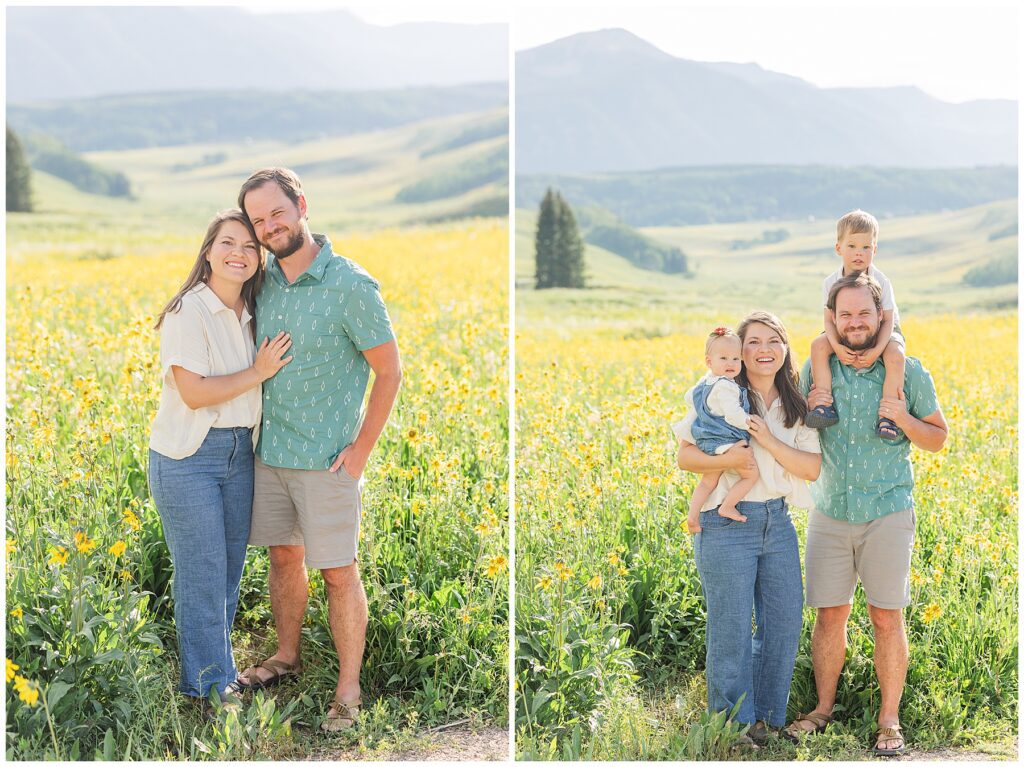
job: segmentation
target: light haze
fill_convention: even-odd
[[[930,7],[915,5],[861,3],[854,7],[818,3],[812,6],[774,7],[763,3],[755,7],[696,6],[586,7],[563,0],[554,0],[541,6],[518,6],[513,17],[513,46],[518,51],[581,32],[613,27],[622,27],[676,57],[699,61],[755,62],[768,70],[796,76],[820,87],[880,87],[913,85],[941,100],[957,103],[977,99],[1017,99],[1019,19],[1016,5],[998,4],[987,7]]]

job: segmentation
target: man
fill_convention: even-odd
[[[402,378],[398,346],[376,281],[355,263],[334,253],[327,237],[310,233],[306,199],[297,175],[285,168],[269,168],[255,172],[241,187],[238,203],[252,223],[260,242],[269,250],[265,282],[257,299],[257,338],[274,338],[282,329],[291,335],[293,361],[264,384],[261,432],[256,452],[255,486],[250,545],[270,546],[269,590],[278,639],[277,652],[240,674],[239,685],[246,689],[266,688],[300,672],[300,633],[307,602],[307,566],[320,569],[327,591],[330,625],[339,661],[339,675],[334,699],[320,728],[330,732],[354,725],[361,704],[359,681],[367,620],[367,602],[355,560],[361,512],[361,477],[369,456],[390,414]],[[361,411],[370,369],[376,374],[364,415]]]
[[[820,478],[810,487],[816,508],[810,512],[805,550],[807,604],[818,609],[812,639],[812,655],[818,701],[811,713],[801,715],[783,731],[792,740],[807,732],[822,732],[830,721],[846,650],[846,628],[858,576],[864,589],[875,637],[875,668],[882,696],[874,752],[879,755],[894,755],[906,749],[898,714],[908,663],[908,649],[902,611],[910,602],[909,570],[914,539],[913,478],[909,455],[911,444],[933,453],[942,448],[948,432],[930,375],[916,359],[907,357],[903,389],[897,398],[882,397],[885,367],[873,350],[882,313],[881,288],[875,279],[861,272],[841,278],[831,289],[827,303],[842,343],[856,353],[850,365],[832,357],[833,395],[840,404],[841,422],[820,433],[823,462]],[[809,408],[832,404],[832,396],[809,385],[809,361],[801,376]],[[896,441],[881,440],[873,430],[877,417],[891,418],[906,436]]]

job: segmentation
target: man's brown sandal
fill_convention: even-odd
[[[876,741],[872,751],[874,755],[881,756],[896,756],[905,752],[906,748],[905,740],[899,724],[888,727],[879,727],[876,733]],[[893,741],[898,741],[899,745],[894,748],[880,748],[879,743],[883,741],[890,745]]]
[[[793,742],[798,742],[801,737],[808,734],[816,734],[825,732],[828,725],[832,720],[832,715],[820,714],[811,712],[806,714],[800,714],[786,727],[781,732],[782,736]],[[809,722],[814,726],[810,729],[800,726],[800,722]]]
[[[300,662],[290,664],[267,658],[246,669],[243,673],[248,682],[244,681],[240,678],[235,681],[240,690],[251,691],[266,689],[278,684],[287,677],[298,676],[303,669]],[[257,670],[261,668],[271,671],[272,676],[262,679]]]
[[[361,711],[361,699],[357,698],[353,701],[345,702],[335,698],[329,705],[328,712],[320,727],[323,732],[336,732],[348,729],[355,725]]]

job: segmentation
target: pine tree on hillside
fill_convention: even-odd
[[[559,193],[549,187],[541,203],[537,225],[535,266],[536,288],[541,289],[555,287],[584,288],[584,246],[572,209]]]
[[[582,289],[585,285],[584,264],[584,246],[574,214],[568,202],[559,195],[558,200],[560,204],[557,210],[556,270],[559,287]]]
[[[30,212],[32,208],[30,182],[31,174],[29,166],[20,142],[12,130],[7,127],[6,136],[6,211],[11,212]]]
[[[535,242],[535,284],[537,289],[551,288],[555,286],[554,278],[557,217],[558,195],[549,187],[541,203],[538,219]]]

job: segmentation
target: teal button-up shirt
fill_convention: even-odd
[[[292,283],[288,283],[274,256],[268,253],[266,278],[256,301],[257,344],[283,330],[291,335],[292,345],[287,353],[294,359],[263,384],[263,414],[257,454],[264,463],[275,467],[323,470],[329,468],[339,452],[353,441],[360,425],[370,368],[362,352],[394,339],[393,329],[376,280],[355,262],[333,253],[330,241],[320,234],[313,238],[322,247],[310,267]]]
[[[913,508],[913,473],[910,458],[911,442],[904,436],[894,441],[883,440],[875,432],[885,373],[881,359],[863,371],[845,365],[834,355],[830,359],[833,380],[832,397],[840,419],[838,424],[819,431],[823,463],[819,477],[811,486],[811,495],[819,511],[833,518],[855,524],[865,523],[889,514]],[[932,377],[916,358],[907,357],[904,388],[908,410],[915,418],[922,419],[939,410]],[[809,392],[811,380],[809,359],[801,373],[801,387],[805,395]]]

